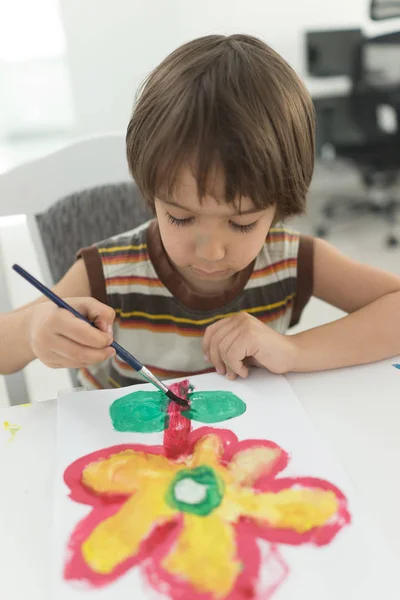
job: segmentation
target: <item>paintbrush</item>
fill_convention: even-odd
[[[149,382],[156,386],[160,390],[171,400],[182,406],[188,407],[190,402],[177,396],[145,366],[126,350],[116,342],[114,341],[110,344],[115,350],[117,355]],[[51,290],[22,268],[21,266],[14,264],[12,268],[27,281],[31,284],[50,300],[54,302],[58,307],[67,310],[76,317],[86,322],[91,326],[96,327],[94,323],[88,320]]]

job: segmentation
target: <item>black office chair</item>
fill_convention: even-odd
[[[331,198],[323,207],[320,223],[316,229],[316,234],[322,237],[327,236],[333,221],[341,217],[371,213],[382,216],[387,221],[389,230],[386,242],[388,246],[397,246],[400,242],[400,198],[396,196],[393,190],[400,177],[400,32],[365,40],[361,43],[354,55],[354,64],[351,92],[349,98],[342,98],[324,110],[321,115],[320,134],[331,147],[336,159],[344,159],[356,166],[367,192],[367,197],[360,199]],[[390,127],[385,126],[382,122],[383,110],[390,118]],[[394,74],[390,74],[390,67],[394,69]]]

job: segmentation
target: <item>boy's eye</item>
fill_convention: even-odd
[[[241,225],[231,221],[229,223],[232,229],[236,230],[234,231],[239,231],[243,233],[247,233],[252,231],[256,226],[258,224],[258,220],[257,220],[252,223],[245,225]]]
[[[170,223],[176,226],[183,226],[188,225],[193,222],[194,218],[195,217],[188,217],[183,219],[179,219],[173,216],[169,213],[167,211],[166,215]]]

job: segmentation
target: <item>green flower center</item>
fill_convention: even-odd
[[[220,505],[223,497],[223,483],[211,468],[206,466],[200,466],[194,469],[185,469],[179,472],[172,483],[167,493],[166,501],[172,507],[180,511],[195,514],[199,516],[205,516],[209,514]]]

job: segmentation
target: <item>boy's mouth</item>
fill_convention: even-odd
[[[191,269],[195,274],[201,277],[212,278],[219,278],[232,274],[232,271],[227,269],[221,270],[205,270],[197,268],[193,266],[192,265]]]

